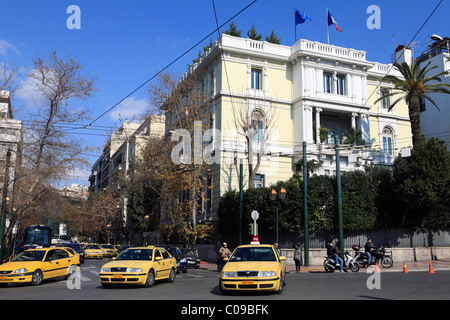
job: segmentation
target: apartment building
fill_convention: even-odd
[[[9,182],[14,181],[15,171],[16,167],[20,165],[23,142],[23,131],[22,120],[14,119],[13,116],[10,95],[9,91],[0,91],[0,156],[2,177],[4,177],[5,167],[8,149],[10,151],[9,176]],[[11,182],[8,188],[12,190],[12,184]],[[1,178],[0,183],[3,186],[3,178]]]
[[[388,112],[389,100],[374,103],[385,92],[394,89],[392,85],[380,81],[388,73],[400,76],[391,65],[368,61],[365,51],[339,47],[302,39],[296,42],[292,47],[223,34],[204,55],[182,78],[187,79],[193,71],[197,73],[201,94],[211,101],[211,115],[207,120],[214,131],[213,138],[216,147],[215,162],[211,167],[211,183],[213,187],[208,202],[198,214],[198,221],[217,221],[216,213],[220,196],[229,189],[239,189],[238,163],[242,160],[244,164],[244,188],[248,187],[248,159],[252,158],[255,164],[260,159],[258,170],[254,176],[253,187],[268,186],[280,180],[287,180],[292,176],[296,162],[303,157],[303,141],[306,145],[307,160],[314,160],[322,166],[316,173],[334,175],[336,168],[335,148],[340,147],[341,171],[361,170],[368,164],[391,165],[400,151],[412,145],[410,126],[407,107],[404,102],[397,104],[394,110]],[[239,125],[237,118],[245,115],[256,131],[250,139],[253,146],[253,156],[249,157],[245,128]],[[349,138],[360,132],[359,146]],[[166,114],[167,122],[174,116]]]
[[[120,173],[126,175],[130,161],[134,157],[139,157],[143,148],[145,147],[145,143],[148,139],[156,137],[162,137],[164,133],[164,116],[154,116],[146,118],[142,123],[129,122],[125,122],[109,137],[104,145],[102,154],[94,164],[91,170],[91,174],[89,177],[91,193],[97,194],[104,189],[112,186],[117,180],[116,176]]]
[[[447,150],[450,150],[450,95],[435,93],[431,93],[430,96],[435,102],[439,106],[439,110],[433,105],[429,101],[425,101],[424,108],[421,113],[421,126],[422,134],[428,139],[432,137],[435,137],[446,141],[447,146]],[[422,68],[431,62],[430,66],[437,66],[437,68],[431,71],[430,75],[445,71],[449,72],[446,76],[441,76],[442,82],[450,84],[450,38],[448,37],[441,37],[438,35],[433,35],[432,38],[433,42],[429,45],[428,49],[417,58],[421,63]]]
[[[119,129],[112,133],[104,145],[102,154],[94,164],[91,170],[91,174],[89,177],[90,187],[89,185],[90,192],[97,194],[107,188],[111,188],[118,183],[119,176],[126,177],[129,167],[131,158],[139,157],[148,139],[162,137],[164,133],[165,116],[149,116],[142,123],[124,122]],[[123,226],[126,226],[129,221],[128,216],[127,203],[127,199],[124,197],[122,212],[122,218]]]

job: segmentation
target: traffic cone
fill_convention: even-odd
[[[407,266],[406,268],[406,264],[404,261],[403,272],[404,273],[408,273]]]
[[[429,263],[429,272],[427,273],[435,273],[432,266],[431,261]]]
[[[375,266],[375,272],[380,272],[380,270],[378,266],[378,264],[376,261]]]

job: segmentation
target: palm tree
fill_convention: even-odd
[[[390,92],[377,99],[375,103],[387,98],[394,97],[397,99],[391,103],[388,110],[392,110],[397,103],[403,100],[407,103],[411,127],[413,146],[417,146],[421,141],[420,106],[427,100],[430,102],[439,110],[439,108],[429,94],[432,93],[441,93],[450,94],[450,85],[446,83],[442,83],[440,76],[448,73],[446,71],[440,72],[432,76],[426,76],[428,72],[438,67],[434,66],[429,67],[430,61],[424,68],[420,68],[420,62],[416,60],[412,66],[405,62],[401,64],[394,62],[394,67],[401,73],[404,79],[391,75],[386,76],[385,80],[392,82],[396,90]]]

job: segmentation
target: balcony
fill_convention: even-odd
[[[299,54],[304,55],[311,55],[326,58],[338,59],[343,60],[363,63],[368,66],[369,64],[366,59],[366,52],[361,50],[357,50],[349,48],[339,47],[332,45],[325,44],[317,42],[301,39],[292,47],[291,52],[292,56],[295,56]]]

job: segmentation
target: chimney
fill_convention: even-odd
[[[405,45],[400,45],[396,48],[395,53],[395,61],[400,64],[404,63],[402,62],[406,62],[409,64],[407,65],[412,65],[412,52],[410,47]]]

